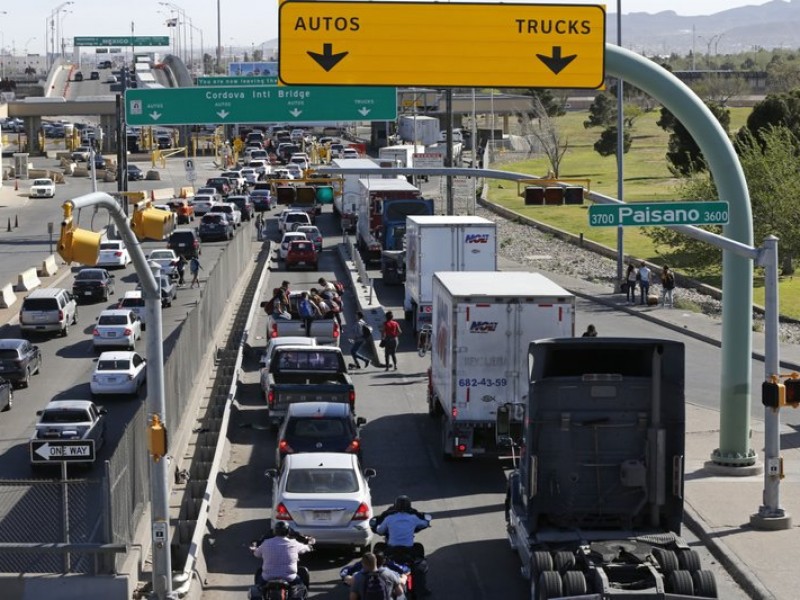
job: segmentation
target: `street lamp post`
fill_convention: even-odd
[[[5,58],[6,54],[5,51],[4,32],[0,29],[0,79],[5,79]],[[7,15],[7,11],[0,11],[0,14]]]
[[[61,11],[67,6],[74,4],[73,0],[68,0],[61,3],[51,11],[49,18],[46,22],[46,33],[45,42],[47,39],[47,25],[49,21],[50,35],[50,47],[48,55],[48,70],[52,65],[52,60],[55,56],[56,53],[57,25]]]
[[[177,31],[177,35],[180,41],[182,35],[181,47],[182,52],[177,55],[186,63],[187,59],[186,32],[186,26],[189,22],[186,12],[182,7],[174,3],[166,1],[160,1],[160,5],[168,7],[173,10],[179,15],[178,22],[179,28]],[[191,54],[188,58],[189,62],[191,59]]]
[[[194,26],[190,19],[189,24],[192,31],[197,31],[200,35],[200,66],[201,74],[205,74],[205,58],[203,33],[202,29],[198,28]],[[193,52],[193,46],[192,48],[192,54]]]

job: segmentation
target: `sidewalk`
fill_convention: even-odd
[[[785,473],[781,486],[781,505],[793,518],[793,528],[781,531],[757,531],[750,526],[750,515],[758,511],[764,484],[763,474],[745,477],[724,477],[710,474],[704,465],[719,444],[720,411],[689,404],[686,408],[685,523],[704,543],[744,590],[754,598],[789,600],[799,597],[800,571],[788,558],[793,555],[799,540],[797,530],[800,519],[800,435],[794,426],[781,425],[781,442]],[[627,306],[624,295],[611,293],[607,287],[549,272],[549,277],[575,294],[717,345],[721,342],[721,321],[703,315],[682,310],[653,307]],[[800,346],[782,343],[780,347],[781,363],[800,372]],[[762,420],[752,420],[752,446],[763,461],[764,436]],[[753,354],[763,357],[765,342],[763,333],[753,332]]]

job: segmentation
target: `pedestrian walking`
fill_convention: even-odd
[[[390,358],[392,362],[395,370],[397,370],[397,361],[396,352],[399,340],[399,336],[402,332],[400,326],[394,319],[393,311],[386,312],[386,319],[382,328],[382,336],[381,345],[384,349],[384,355],[385,359],[384,364],[386,372],[390,369]]]
[[[262,214],[259,212],[256,216],[255,220],[255,224],[257,236],[257,240],[260,241],[262,240],[263,236],[262,230],[263,222]]]
[[[626,290],[626,299],[629,304],[635,304],[635,297],[638,278],[638,271],[632,262],[628,266],[625,280]]]
[[[593,324],[589,324],[586,330],[582,335],[582,337],[597,337],[597,331],[594,325]]]
[[[640,305],[646,305],[648,300],[649,290],[650,285],[651,271],[647,266],[645,262],[641,262],[638,272],[640,291]]]
[[[197,256],[193,256],[189,262],[190,272],[192,276],[192,280],[190,284],[190,289],[194,287],[196,283],[198,288],[200,287],[199,276],[199,271],[203,269]]]
[[[360,369],[359,359],[364,361],[364,368],[370,365],[370,360],[358,351],[367,343],[372,340],[372,328],[366,323],[363,312],[357,310],[356,314],[358,321],[353,327],[353,338],[350,340],[352,345],[350,352],[354,362],[351,368]]]
[[[665,265],[662,270],[661,276],[662,294],[662,307],[666,307],[673,308],[675,282],[674,275],[670,269],[669,266]]]
[[[185,284],[184,273],[185,275],[185,267],[187,263],[186,259],[183,255],[179,255],[175,262],[176,270],[178,274],[178,286],[182,288]]]

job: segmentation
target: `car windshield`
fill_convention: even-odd
[[[99,280],[103,278],[102,272],[94,270],[85,270],[80,272],[75,276],[75,280]]]
[[[101,314],[98,320],[98,325],[124,325],[128,324],[128,319],[127,315],[103,315]]]
[[[314,248],[311,244],[307,242],[293,242],[290,247],[290,250],[294,252],[309,252]]]
[[[126,359],[117,359],[115,360],[106,359],[102,360],[99,360],[97,366],[97,371],[127,371],[130,367],[130,360]]]
[[[224,217],[217,215],[207,215],[202,218],[202,223],[211,224],[218,224],[223,221]]]
[[[57,423],[78,423],[87,422],[90,420],[85,410],[45,410],[40,417],[40,423],[48,424]]]
[[[100,250],[116,250],[120,249],[120,244],[116,242],[108,242],[104,243],[100,243]]]
[[[174,257],[171,251],[153,251],[150,255],[150,260],[159,260],[168,259],[172,260]]]
[[[333,493],[354,493],[360,489],[354,471],[346,469],[293,469],[288,473],[286,485],[286,492],[295,493],[310,493],[314,494]]]
[[[0,349],[0,360],[15,360],[19,358],[17,351],[13,349]]]
[[[321,438],[336,438],[344,436],[347,432],[345,424],[341,419],[312,418],[306,419],[291,420],[287,428],[287,435],[298,438],[320,439]]]
[[[307,370],[337,372],[339,369],[339,363],[338,356],[335,352],[314,351],[299,350],[295,351],[285,351],[280,353],[279,366],[280,370],[285,371],[298,370]]]
[[[51,185],[51,181],[47,179],[35,179],[33,183],[34,186],[44,186]]]
[[[121,301],[121,306],[125,308],[129,308],[144,307],[145,305],[145,300],[142,298],[126,298]]]
[[[55,298],[28,298],[24,300],[23,306],[23,310],[30,311],[45,311],[57,309],[58,305]]]

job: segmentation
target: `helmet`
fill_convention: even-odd
[[[273,530],[274,535],[284,537],[289,534],[290,529],[288,524],[283,521],[278,521],[274,523],[272,530]]]
[[[411,510],[411,502],[410,498],[406,495],[399,495],[395,500],[394,506],[395,510],[403,512]]]

